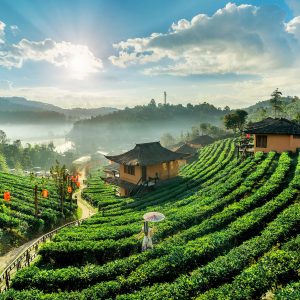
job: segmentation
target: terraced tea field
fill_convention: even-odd
[[[278,154],[271,152],[267,154],[257,153],[243,161],[236,158],[234,141],[229,139],[204,147],[199,154],[198,160],[182,169],[180,178],[169,182],[152,192],[138,199],[121,199],[114,196],[114,188],[103,183],[96,171],[88,181],[88,186],[84,193],[84,197],[103,210],[78,227],[66,228],[59,232],[52,241],[44,244],[40,250],[40,259],[33,265],[18,272],[12,283],[12,289],[1,295],[0,299],[120,299],[259,299],[268,292],[269,299],[299,299],[300,291],[299,277],[300,261],[300,206],[299,199],[300,177],[300,156],[286,153]],[[155,225],[156,232],[153,239],[154,250],[141,252],[141,240],[137,237],[141,231],[143,214],[149,211],[160,211],[166,216],[165,220]]]
[[[28,177],[24,177],[0,172],[0,199],[1,204],[0,209],[0,229],[2,233],[9,232],[26,237],[27,237],[40,231],[48,230],[63,219],[59,197],[57,193],[57,189],[51,180],[44,183],[39,179],[35,179],[35,183]],[[34,186],[36,182],[38,185],[38,206],[39,214],[37,218],[35,215]],[[64,216],[71,216],[73,213],[75,208],[74,203],[72,208],[68,204],[64,206]],[[9,191],[11,197],[10,201],[5,201],[3,194],[8,191]],[[45,198],[41,195],[43,189],[47,189],[49,197]],[[0,251],[0,253],[5,250],[4,241]]]

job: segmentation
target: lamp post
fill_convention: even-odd
[[[35,213],[35,217],[37,218],[40,216],[38,194],[39,184],[35,177],[33,173],[30,174],[31,179],[34,183],[34,190],[33,188],[34,193],[34,197]],[[41,182],[43,188],[42,193],[42,197],[47,198],[49,193],[47,192],[49,191],[44,188],[45,183],[45,179],[43,176]]]

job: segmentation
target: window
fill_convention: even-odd
[[[257,135],[256,138],[256,147],[261,148],[266,148],[267,146],[267,136],[265,135]]]
[[[132,175],[135,175],[135,168],[134,166],[124,165],[124,173]]]
[[[163,166],[163,170],[166,171],[167,169],[167,163],[163,163],[162,166]]]

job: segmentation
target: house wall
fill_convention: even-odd
[[[135,166],[135,175],[128,174],[124,172],[124,165],[120,165],[120,170],[119,168],[120,175],[120,179],[121,179],[134,184],[138,183],[141,177],[141,167],[139,166]]]
[[[179,169],[183,161],[171,161],[173,162],[169,162],[161,164],[147,166],[147,179],[152,176],[152,178],[156,177],[156,173],[157,173],[160,180],[163,180],[178,176]],[[126,173],[124,173],[124,166],[120,164],[120,179],[121,179],[134,184],[137,184],[140,179],[142,175],[142,167],[138,166],[135,166],[135,175],[131,175]],[[128,196],[127,191],[123,188],[120,187],[118,191],[119,192],[119,196]]]
[[[291,135],[290,137],[291,141],[291,145],[293,150],[291,151],[296,152],[297,148],[300,148],[300,140],[299,136],[298,138],[294,138],[296,137]]]
[[[173,177],[178,176],[179,168],[179,161],[172,161],[166,163],[148,166],[147,167],[147,178],[152,177],[152,178],[156,177],[156,173],[158,173],[158,175],[159,179],[163,180],[168,179]]]
[[[279,153],[286,151],[290,151],[295,152],[297,148],[300,148],[300,139],[296,139],[293,135],[283,135],[271,134],[267,134],[267,147],[265,148],[256,147],[256,135],[254,135],[254,150],[255,152],[260,151],[267,153],[265,152],[275,151]]]

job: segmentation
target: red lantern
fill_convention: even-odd
[[[49,193],[48,194],[48,190],[44,189],[43,191],[42,189],[42,197],[47,198]]]
[[[71,176],[72,183],[73,182],[77,181],[76,180],[74,176]]]
[[[79,188],[80,186],[80,182],[78,182],[80,181],[76,182],[77,187]]]
[[[68,190],[67,188],[68,193],[72,193],[72,187],[70,186],[68,186]]]
[[[3,198],[4,196],[4,201],[10,201],[11,199],[10,192],[4,192]]]
[[[246,135],[247,140],[248,138],[249,140],[251,136],[248,132]]]

